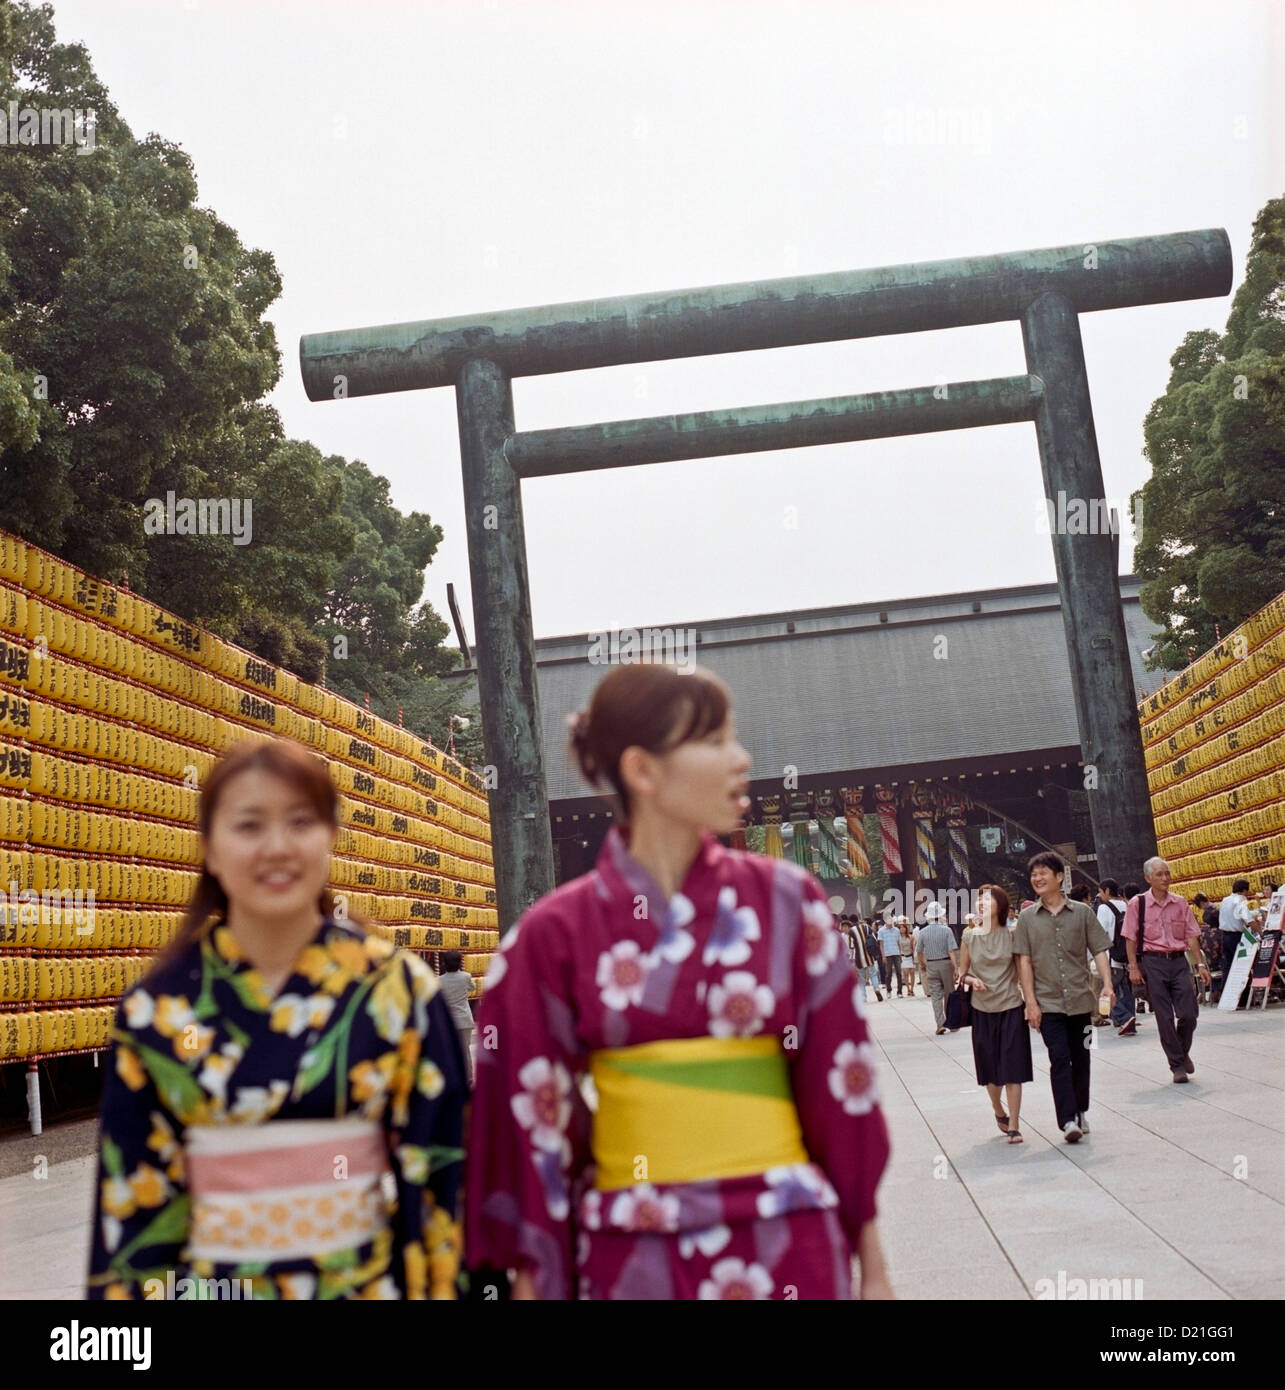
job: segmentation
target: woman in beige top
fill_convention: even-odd
[[[965,930],[961,944],[960,979],[972,992],[972,1037],[977,1083],[986,1086],[998,1126],[1012,1145],[1023,1142],[1019,1126],[1022,1084],[1033,1079],[1029,1030],[1025,1020],[1025,1004],[1012,950],[1013,930],[1006,925],[1010,901],[1002,889],[994,885],[983,885],[978,899],[978,925]],[[1005,1090],[1009,1113],[1004,1114],[1001,1088]]]

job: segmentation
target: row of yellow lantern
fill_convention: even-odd
[[[85,900],[77,914],[74,898],[69,904],[64,896],[59,904],[52,901],[9,904],[7,922],[0,922],[0,941],[17,950],[86,950],[154,952],[168,944],[179,929],[183,913],[177,910],[145,909],[94,905],[91,912]],[[9,895],[9,884],[0,886]]]
[[[337,886],[406,895],[421,894],[436,898],[478,904],[495,904],[495,889],[464,881],[447,878],[437,873],[414,869],[409,870],[374,864],[364,860],[350,860],[337,856],[331,860],[331,882]]]
[[[0,841],[92,854],[160,860],[193,867],[199,861],[199,838],[195,830],[117,814],[87,811],[69,805],[10,796],[0,796]]]
[[[181,906],[190,900],[198,878],[196,871],[149,864],[133,864],[106,857],[87,858],[78,855],[33,852],[0,846],[0,889],[10,893],[10,885],[45,893],[82,895],[77,911],[88,911],[87,904],[108,903],[130,903]]]
[[[1275,767],[1272,771],[1238,780],[1230,787],[1183,806],[1168,814],[1155,816],[1156,833],[1161,836],[1170,836],[1213,823],[1238,813],[1285,799],[1285,735],[1282,735],[1275,748]]]
[[[1258,892],[1260,900],[1263,896],[1262,890],[1269,883],[1280,885],[1285,882],[1285,858],[1266,865],[1256,865],[1251,869],[1221,870],[1214,875],[1175,880],[1171,884],[1171,890],[1190,900],[1202,893],[1213,902],[1217,902],[1230,891],[1232,882],[1239,877],[1246,877],[1250,879],[1253,890]]]
[[[1237,843],[1234,848],[1174,857],[1169,862],[1175,881],[1184,881],[1196,878],[1223,878],[1230,874],[1260,874],[1269,866],[1285,860],[1285,834],[1274,834],[1262,839]]]
[[[1159,852],[1167,858],[1176,858],[1214,849],[1236,856],[1240,845],[1285,828],[1285,800],[1275,799],[1260,807],[1188,830],[1160,836],[1158,842]]]
[[[335,847],[337,853],[376,863],[386,863],[415,868],[422,872],[438,873],[445,877],[472,879],[487,886],[494,886],[494,871],[491,865],[427,847],[428,834],[417,836],[421,843],[407,839],[391,838],[397,833],[407,834],[408,827],[404,823],[396,831],[391,829],[382,834],[352,829],[350,815],[348,824],[340,826]],[[421,822],[425,831],[435,831],[436,827],[427,822]]]
[[[195,779],[208,770],[209,758],[196,759],[184,747],[157,748],[153,737],[144,744],[134,737],[139,759],[127,756],[128,724],[142,725],[154,734],[197,743],[220,753],[244,738],[274,734],[295,739],[366,775],[375,775],[427,793],[443,823],[477,838],[488,838],[485,801],[473,791],[376,746],[366,738],[332,728],[264,697],[232,685],[178,659],[93,626],[91,630],[111,646],[111,659],[98,660],[82,651],[87,624],[76,616],[32,601],[26,604],[24,641],[6,640],[0,679],[30,693],[109,717],[97,732],[86,728],[84,718],[45,719],[20,736],[62,749]]]
[[[1285,629],[1285,593],[1271,601],[1155,693],[1141,703],[1143,727],[1153,718],[1245,657],[1251,651]]]
[[[1208,761],[1203,748],[1206,743],[1223,734],[1233,735],[1233,745],[1245,732],[1241,726],[1260,713],[1285,701],[1285,668],[1280,668],[1230,698],[1198,715],[1164,739],[1145,746],[1144,755],[1149,769],[1159,769],[1182,755],[1190,767],[1193,757]]]
[[[376,930],[391,939],[396,946],[424,950],[454,949],[477,952],[492,952],[499,947],[499,932],[495,929],[410,926],[385,927],[382,923],[376,923]]]
[[[197,795],[195,788],[98,763],[61,758],[40,749],[0,742],[0,789],[37,797],[46,797],[164,821],[195,822]],[[68,813],[63,822],[69,848],[196,863],[196,833],[185,827],[152,826],[116,816],[90,815],[86,821]],[[376,782],[373,791],[395,801],[406,800],[397,834],[424,833],[428,842],[419,846],[419,858],[427,868],[439,841],[443,850],[453,850],[458,869],[473,879],[494,875],[490,865],[475,857],[483,852],[477,841],[443,828],[409,811],[413,793],[385,782]],[[7,822],[0,820],[0,838],[27,840],[34,822],[21,820],[22,812],[10,806]],[[60,846],[59,839],[36,833],[36,842]],[[344,811],[349,820],[363,816],[362,809],[350,806]],[[403,863],[404,846],[392,851]],[[397,818],[391,814],[387,823],[393,828]],[[411,845],[411,862],[415,862],[415,846]],[[373,807],[364,813],[373,820]]]
[[[498,929],[498,913],[496,907],[463,902],[450,902],[432,899],[340,889],[335,893],[340,913],[389,927],[420,926]]]
[[[1167,819],[1169,813],[1177,813],[1198,805],[1200,801],[1227,794],[1251,781],[1258,781],[1264,775],[1261,771],[1264,754],[1270,767],[1285,767],[1285,731],[1219,764],[1211,771],[1213,776],[1198,786],[1193,779],[1203,774],[1195,772],[1151,795],[1152,810],[1158,818]],[[1224,785],[1209,787],[1212,779],[1221,779]],[[1204,812],[1194,812],[1197,821],[1202,818]]]
[[[1257,766],[1262,754],[1285,729],[1285,698],[1272,703],[1261,705],[1242,722],[1180,757],[1148,771],[1148,783],[1153,796],[1170,787],[1181,786],[1184,802],[1200,794],[1208,795],[1225,785],[1221,769],[1227,767],[1233,758],[1243,754],[1253,765],[1253,773],[1269,769]],[[1195,774],[1205,775],[1204,792],[1200,791],[1193,782],[1188,789],[1188,783]]]
[[[1145,747],[1167,739],[1180,729],[1200,719],[1209,717],[1214,709],[1225,704],[1235,695],[1285,667],[1285,631],[1273,637],[1206,684],[1142,726],[1142,736]]]
[[[90,575],[8,533],[0,533],[0,583],[6,583],[26,599],[68,609],[93,625],[128,633],[211,672],[255,689],[312,717],[371,737],[375,742],[405,758],[417,759],[479,798],[479,805],[460,800],[461,808],[485,815],[480,779],[456,761],[410,733],[321,688],[304,684],[294,675],[167,612],[146,599]],[[0,623],[6,605],[0,600]],[[8,631],[22,631],[9,623]]]
[[[110,1007],[87,1007],[74,1009],[45,1009],[34,1011],[0,1011],[0,1059],[15,1059],[107,1046],[114,1009]]]
[[[0,1002],[35,1002],[116,998],[144,975],[153,962],[149,956],[96,955],[83,957],[23,956],[0,953]]]

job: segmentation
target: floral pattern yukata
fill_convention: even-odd
[[[525,912],[493,960],[478,1020],[477,1074],[469,1146],[466,1254],[470,1267],[528,1268],[542,1299],[850,1298],[851,1253],[863,1225],[875,1217],[875,1190],[889,1154],[865,1016],[864,990],[832,925],[832,913],[815,879],[791,863],[726,849],[708,832],[679,892],[669,901],[628,851],[622,830],[612,828],[593,872],[559,887]],[[642,1181],[608,1192],[593,1186],[591,1116],[579,1086],[590,1052],[679,1039],[773,1036],[781,1038],[806,1153],[811,1160],[740,1177],[665,1184]]]
[[[126,992],[114,1021],[114,1054],[105,1079],[89,1297],[107,1298],[164,1297],[160,1284],[184,1294],[179,1279],[248,1280],[253,1298],[453,1298],[459,1236],[453,1217],[460,1169],[462,1116],[467,1087],[458,1036],[429,966],[383,939],[326,918],[275,998],[222,924]],[[338,1121],[371,1132],[378,1168],[391,1169],[396,1184],[396,1208],[389,1209],[374,1178],[378,1233],[364,1242],[340,1249],[350,1218],[343,1214],[324,1255],[275,1261],[214,1262],[187,1257],[194,1209],[184,1137],[214,1133],[240,1143],[225,1127],[240,1127],[248,1141],[281,1131],[268,1121]],[[296,1217],[273,1202],[256,1241],[307,1240],[312,1228],[286,1229]],[[322,1194],[306,1212],[309,1222],[344,1207]],[[235,1213],[237,1225],[257,1218]]]

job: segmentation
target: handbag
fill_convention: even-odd
[[[952,1031],[971,1026],[971,1006],[965,986],[961,983],[954,988],[946,1000],[945,1013],[945,1027]]]

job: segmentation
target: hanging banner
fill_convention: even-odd
[[[880,830],[882,854],[886,873],[892,879],[904,873],[900,846],[895,793],[889,788],[877,787],[875,792]]]
[[[784,858],[784,849],[781,831],[781,799],[779,795],[764,796],[760,802],[765,830],[765,854],[769,857],[780,859]]]
[[[840,851],[835,829],[835,797],[832,791],[826,790],[816,794],[815,803],[818,832],[819,877],[823,879],[838,879],[841,875],[839,862]]]
[[[947,819],[949,838],[950,866],[950,888],[965,888],[969,886],[969,860],[966,821],[959,806],[952,806]]]
[[[911,799],[916,808],[913,812],[916,836],[916,876],[920,881],[936,877],[937,869],[932,823],[931,796],[926,788],[916,786],[912,792]]]
[[[862,789],[855,790],[844,788],[841,792],[847,838],[848,877],[853,880],[867,876],[871,871],[864,821],[864,809]]]
[[[813,873],[817,872],[813,860],[810,827],[810,809],[809,798],[806,793],[796,792],[790,794],[787,798],[790,810],[790,818],[793,828],[792,856],[795,863]]]

